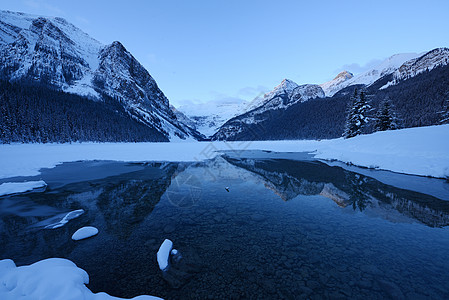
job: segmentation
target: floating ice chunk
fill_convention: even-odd
[[[48,185],[43,181],[41,180],[39,181],[15,182],[9,182],[1,184],[0,185],[0,196],[12,194],[21,193],[34,190],[35,189],[44,188]]]
[[[163,243],[161,245],[157,253],[157,259],[159,267],[162,271],[164,271],[168,269],[169,265],[169,256],[173,246],[173,242],[169,239],[165,239]]]
[[[98,234],[98,229],[94,227],[90,226],[86,226],[79,229],[72,235],[72,240],[80,240],[88,238]]]
[[[69,260],[60,258],[50,258],[35,263],[31,265],[16,267],[15,263],[9,259],[0,260],[0,299],[5,300],[21,299],[58,300],[74,300],[78,299],[93,300],[118,300],[122,298],[113,297],[103,292],[95,294],[90,291],[86,286],[89,282],[89,276],[85,271],[77,267],[74,263]],[[161,299],[153,296],[139,296],[132,299],[135,300],[148,300]]]
[[[84,213],[84,210],[82,209],[77,209],[79,210],[72,211],[66,214],[62,219],[55,223],[50,224],[45,226],[44,228],[53,229],[61,227],[65,225],[69,221],[78,217]]]
[[[177,255],[178,254],[178,250],[177,249],[173,249],[172,251],[171,249],[171,254],[173,255]]]

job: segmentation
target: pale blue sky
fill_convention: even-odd
[[[405,1],[384,0],[370,1],[236,1],[232,0],[222,1],[207,0],[203,1],[137,0],[118,1],[88,0],[67,1],[61,0],[1,0],[0,9],[11,10],[43,15],[62,16],[106,45],[118,39],[147,68],[172,103],[178,105],[188,100],[202,102],[226,98],[251,100],[262,90],[271,89],[286,77],[300,84],[321,83],[331,79],[340,71],[345,68],[354,73],[360,72],[370,65],[395,53],[412,52],[421,52],[438,47],[449,47],[449,0]]]

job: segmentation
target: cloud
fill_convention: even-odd
[[[371,69],[376,66],[382,62],[383,61],[378,59],[374,59],[361,66],[359,63],[357,63],[345,64],[338,69],[333,72],[337,74],[344,70],[348,71],[354,74],[359,74]]]
[[[260,85],[256,87],[245,87],[240,89],[236,94],[242,97],[254,97],[261,93],[265,93],[269,91],[269,88]]]
[[[224,102],[234,102],[232,103],[250,101],[259,96],[264,94],[270,90],[270,89],[264,86],[259,85],[255,87],[251,86],[244,87],[240,89],[234,93],[230,94],[226,94],[221,92],[214,91],[210,91],[211,97],[210,101],[223,103]]]
[[[186,106],[190,106],[195,105],[201,103],[203,103],[198,100],[200,99],[182,99],[178,100],[170,100],[170,104],[171,104],[178,108],[179,107]]]

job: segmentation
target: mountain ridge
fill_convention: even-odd
[[[393,55],[372,69],[357,76],[351,77],[348,72],[342,72],[334,78],[334,82],[330,81],[324,88],[333,88],[329,96],[329,89],[325,98],[316,93],[313,101],[295,101],[293,93],[289,94],[285,92],[279,94],[279,91],[284,91],[281,84],[265,95],[278,95],[284,103],[291,103],[291,105],[277,105],[269,106],[270,99],[261,102],[262,104],[251,111],[244,113],[229,120],[212,136],[212,140],[236,140],[291,139],[302,138],[311,139],[334,138],[341,136],[349,97],[353,94],[355,88],[361,89],[372,95],[375,106],[379,105],[383,98],[398,98],[393,101],[403,118],[405,127],[432,125],[438,120],[438,111],[442,110],[445,95],[449,93],[449,89],[445,86],[449,57],[449,48],[436,48],[421,55],[413,54],[407,54]],[[417,77],[421,81],[413,80],[414,85],[410,86],[409,81]],[[296,132],[299,123],[304,132]],[[413,103],[406,103],[406,94],[409,99],[413,99]],[[412,74],[409,76],[398,76],[402,74]],[[413,90],[416,94],[409,94]],[[409,89],[403,91],[405,86]],[[321,84],[322,92],[325,93]],[[412,58],[403,62],[407,58]]]

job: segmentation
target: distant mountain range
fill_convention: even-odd
[[[373,107],[373,114],[381,101],[387,98],[391,100],[397,113],[401,119],[402,127],[409,127],[433,125],[438,123],[438,112],[442,109],[445,99],[449,98],[449,48],[438,48],[428,52],[419,54],[398,54],[390,57],[372,69],[356,76],[348,71],[341,72],[331,81],[318,85],[307,84],[299,85],[290,80],[285,79],[269,93],[265,94],[263,98],[254,100],[259,104],[249,111],[245,111],[224,123],[212,137],[213,140],[250,140],[295,139],[315,139],[340,137],[343,132],[345,118],[349,99],[355,88],[365,90],[369,97]],[[372,132],[373,128],[368,126],[366,132]]]
[[[212,101],[205,103],[191,103],[180,106],[177,109],[178,113],[182,113],[185,117],[189,119],[188,124],[206,136],[212,136],[226,121],[251,109],[251,103],[244,101],[240,101],[232,99],[227,99],[225,100]]]
[[[155,137],[146,140],[202,139],[202,135],[194,129],[179,121],[169,105],[169,101],[148,72],[125,48],[120,42],[116,41],[109,45],[103,45],[64,19],[56,17],[45,17],[7,11],[0,11],[0,79],[15,83],[44,86],[57,90],[86,97],[95,101],[105,101],[105,97],[109,97],[121,105],[130,119],[151,129]],[[70,128],[71,134],[81,128]],[[112,141],[116,140],[111,136]]]

